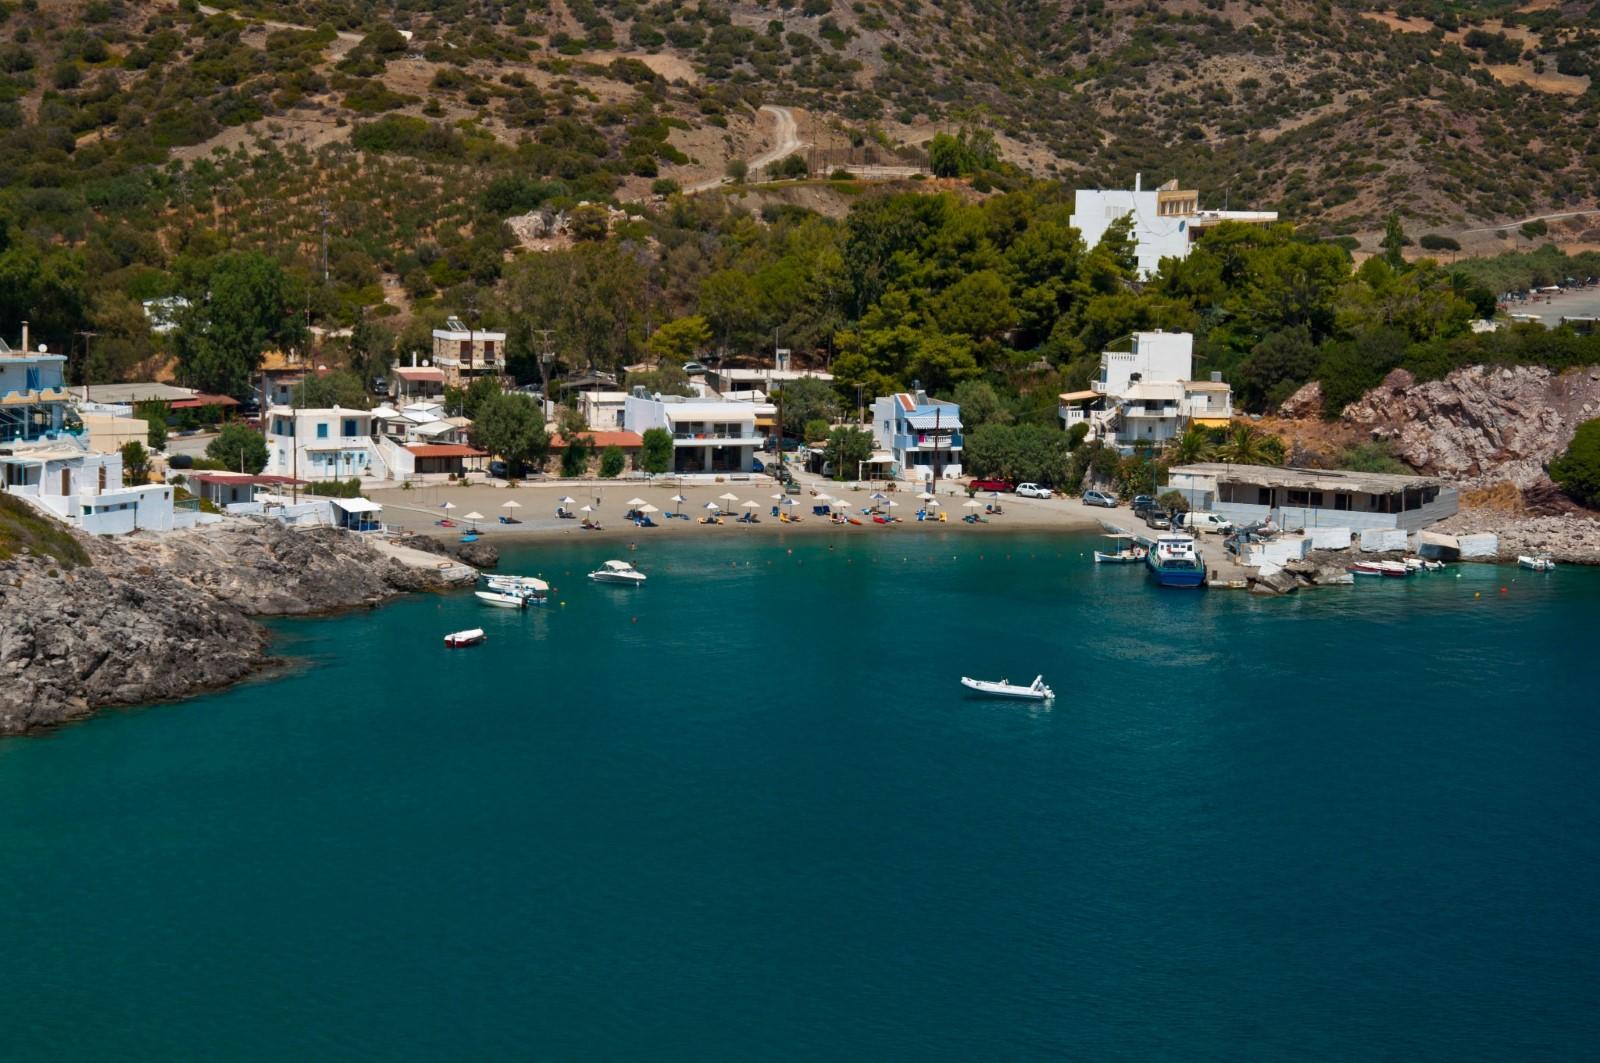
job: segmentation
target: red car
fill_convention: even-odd
[[[1002,479],[975,479],[968,484],[969,490],[983,492],[1013,492],[1016,486],[1013,482]]]

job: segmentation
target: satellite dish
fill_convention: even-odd
[[[40,353],[47,353],[47,345],[44,343],[40,343],[37,348]]]
[[[421,363],[423,367],[430,367],[430,360],[424,358]]]

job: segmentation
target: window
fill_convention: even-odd
[[[1351,495],[1342,492],[1334,494],[1333,503],[1333,508],[1337,511],[1349,511],[1351,508]]]
[[[1258,490],[1258,500],[1256,504],[1269,507],[1273,505],[1273,493],[1271,488],[1261,487]]]
[[[328,427],[327,423],[323,422],[316,425],[316,437],[319,439],[324,439],[328,437]]]
[[[1288,505],[1292,507],[1306,507],[1309,503],[1309,493],[1304,490],[1290,489],[1288,492]]]
[[[343,436],[350,437],[358,435],[357,419],[351,418],[346,418],[343,422]]]

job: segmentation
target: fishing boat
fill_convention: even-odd
[[[1028,700],[1045,701],[1054,700],[1054,691],[1043,682],[1042,675],[1036,677],[1032,684],[1025,686],[1011,684],[1008,680],[993,681],[981,680],[963,676],[960,681],[963,686],[984,695]]]
[[[487,591],[476,591],[475,596],[484,604],[496,607],[518,609],[526,608],[529,603],[528,597],[516,593],[491,590]]]
[[[485,632],[479,628],[474,628],[447,634],[444,638],[444,642],[447,648],[462,648],[482,643],[486,638]]]
[[[546,603],[551,586],[545,581],[536,577],[505,575],[490,575],[485,577],[489,592],[521,597],[526,605],[542,605]],[[480,597],[484,596],[483,592],[479,592]]]
[[[1191,535],[1169,533],[1158,536],[1147,553],[1145,560],[1147,567],[1159,586],[1181,588],[1205,587],[1207,569]]]
[[[1557,564],[1549,555],[1540,555],[1519,555],[1517,562],[1520,567],[1543,572],[1553,571]]]
[[[1442,570],[1445,566],[1443,562],[1435,559],[1429,559],[1418,556],[1410,556],[1402,559],[1403,564],[1412,571],[1433,571]]]
[[[1137,545],[1132,535],[1112,533],[1108,533],[1105,537],[1118,541],[1117,549],[1111,552],[1093,551],[1095,563],[1128,564],[1138,563],[1145,560],[1147,552],[1143,547]],[[1125,541],[1127,546],[1120,545]]]
[[[1354,562],[1347,567],[1348,571],[1355,575],[1381,576],[1395,578],[1402,578],[1410,575],[1413,570],[1402,561],[1390,560],[1362,560]]]
[[[589,573],[589,578],[597,582],[641,586],[648,578],[628,563],[620,560],[608,560],[598,569]]]

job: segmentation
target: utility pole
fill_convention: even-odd
[[[84,353],[82,366],[84,389],[84,397],[86,402],[90,401],[89,355],[90,351],[90,340],[99,334],[91,330],[80,330],[76,334],[84,339]]]
[[[320,203],[321,229],[321,244],[323,283],[327,284],[329,280],[329,252],[328,229],[331,213],[326,201],[322,199]]]
[[[549,402],[549,378],[554,356],[550,338],[554,330],[550,328],[539,328],[530,330],[539,334],[541,339],[540,352],[538,356],[538,363],[541,371],[542,389],[541,397],[544,402]]]

